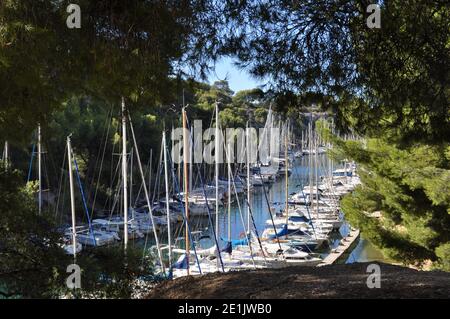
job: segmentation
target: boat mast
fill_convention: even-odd
[[[345,180],[345,184],[349,183],[348,182],[347,175],[347,161],[345,157],[344,162],[344,170]],[[344,138],[346,142],[348,139],[348,135],[346,134]]]
[[[314,155],[315,159],[315,176],[316,194],[316,212],[317,218],[319,215],[319,202],[318,183],[318,149],[317,144],[318,142],[317,135],[315,135],[314,143],[315,149]]]
[[[230,145],[229,140],[227,144],[227,149],[228,177],[228,240],[231,241],[231,195],[231,170],[230,149]]]
[[[286,222],[286,228],[288,225],[289,216],[288,207],[288,188],[289,184],[288,175],[288,168],[289,164],[288,159],[288,134],[287,127],[285,127],[285,202]]]
[[[8,141],[5,141],[4,148],[4,156],[3,160],[5,165],[5,170],[8,167],[9,163],[9,145]]]
[[[41,144],[41,126],[39,122],[38,127],[38,209],[39,215],[41,214],[42,210],[42,162],[41,153],[42,155]]]
[[[251,151],[249,147],[249,131],[248,124],[247,122],[246,135],[246,146],[247,174],[247,229],[247,233],[250,234],[250,195],[251,197],[250,188],[250,151]]]
[[[192,159],[193,153],[191,149],[193,148],[192,141],[193,140],[189,139],[189,160],[190,158],[189,165],[189,172],[188,177],[189,175],[189,181],[188,185],[189,187],[189,191],[191,191],[193,186],[193,157]],[[183,88],[182,95],[182,107],[185,108],[185,91]],[[191,137],[192,136],[192,132],[190,131],[189,133]]]
[[[193,187],[193,174],[193,142],[190,138],[189,140],[189,160],[190,158],[189,165],[189,191],[192,191]],[[190,129],[189,132],[190,136],[194,135],[193,134],[193,133]]]
[[[219,126],[219,115],[218,104],[216,101],[215,114],[215,188],[215,212],[216,218],[215,222],[216,222],[216,235],[219,239],[219,145],[219,133],[220,135]],[[220,263],[217,257],[217,269],[219,269]],[[220,254],[219,246],[217,250],[218,258]]]
[[[128,195],[127,172],[127,164],[126,141],[127,138],[126,133],[126,114],[125,101],[123,96],[122,99],[122,169],[123,191],[123,203],[124,225],[124,248],[127,249],[128,241],[128,198],[127,193]]]
[[[312,116],[311,114],[308,130],[308,144],[309,154],[308,158],[309,174],[309,186],[310,190],[309,195],[309,202],[312,206],[313,191],[312,178],[313,171],[312,164],[312,145],[311,141],[312,137]]]
[[[188,171],[188,167],[189,145],[187,136],[186,132],[187,128],[186,119],[186,114],[185,107],[183,107],[182,112],[183,134],[183,167],[184,183],[185,205],[185,216],[186,222],[185,231],[185,235],[187,266],[187,275],[189,275],[189,262],[190,253],[189,230],[189,194]]]
[[[333,159],[334,158],[330,157],[330,173],[331,187],[333,187],[333,168],[334,164]],[[335,130],[334,132],[334,121],[332,117],[331,132],[334,137]],[[333,149],[333,145],[331,141],[329,145],[330,149]]]
[[[303,155],[303,149],[304,145],[303,142],[303,130],[302,128],[301,135],[301,146],[300,150]]]
[[[172,257],[171,236],[171,223],[170,219],[169,198],[169,189],[168,172],[167,161],[166,136],[165,131],[163,131],[162,135],[164,158],[163,156],[164,164],[165,185],[166,197],[166,210],[167,220],[168,242],[168,252],[169,264],[169,268],[171,267]]]
[[[161,250],[157,232],[155,227],[156,223],[154,219],[148,189],[145,181],[145,177],[143,169],[139,151],[133,126],[131,118],[128,113],[128,120],[130,124],[131,134],[133,141],[134,149],[136,153],[136,159],[141,177],[141,181],[143,186],[145,197],[149,211],[150,218],[153,232],[155,239],[156,246],[158,253],[159,260],[162,268],[162,272],[165,273],[165,267],[163,262]]]
[[[67,138],[68,164],[69,176],[70,191],[71,207],[72,229],[72,238],[73,256],[76,257],[76,231],[75,210],[75,202],[74,189],[73,176],[72,159],[72,155],[71,140],[69,135]]]
[[[130,178],[129,189],[129,203],[132,208],[133,199],[132,197],[133,189],[133,156],[134,150],[135,149],[131,148],[130,155],[130,169],[129,173]],[[134,219],[134,209],[132,209],[131,212],[132,213],[132,217],[130,218]]]

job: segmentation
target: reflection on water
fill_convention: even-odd
[[[383,262],[387,262],[387,259],[383,255],[380,250],[375,247],[371,242],[361,236],[358,244],[353,250],[346,262],[347,263],[361,262],[378,261]]]

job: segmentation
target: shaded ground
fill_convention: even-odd
[[[368,277],[371,273],[366,272],[369,263],[354,263],[313,268],[305,267],[292,267],[281,269],[269,269],[234,272],[222,274],[218,273],[195,277],[187,277],[161,283],[149,293],[148,298],[176,298],[180,299],[191,298],[228,298],[232,299],[245,298],[273,298],[277,299],[296,298],[450,298],[450,273],[435,271],[430,272],[413,270],[409,268],[380,263],[381,273],[381,288],[368,289],[366,282]]]

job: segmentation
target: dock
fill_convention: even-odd
[[[335,263],[342,262],[343,259],[351,253],[351,251],[358,242],[360,234],[360,230],[358,229],[351,228],[350,232],[346,237],[341,240],[338,247],[331,250],[331,252],[325,257],[321,263],[317,265],[317,267],[335,264]]]

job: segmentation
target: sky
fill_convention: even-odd
[[[255,88],[260,85],[264,84],[264,82],[252,78],[248,72],[239,69],[233,65],[233,59],[229,58],[221,58],[216,64],[215,70],[209,74],[208,80],[211,85],[214,81],[227,79],[229,83],[230,88],[235,92],[242,90],[250,89]]]

